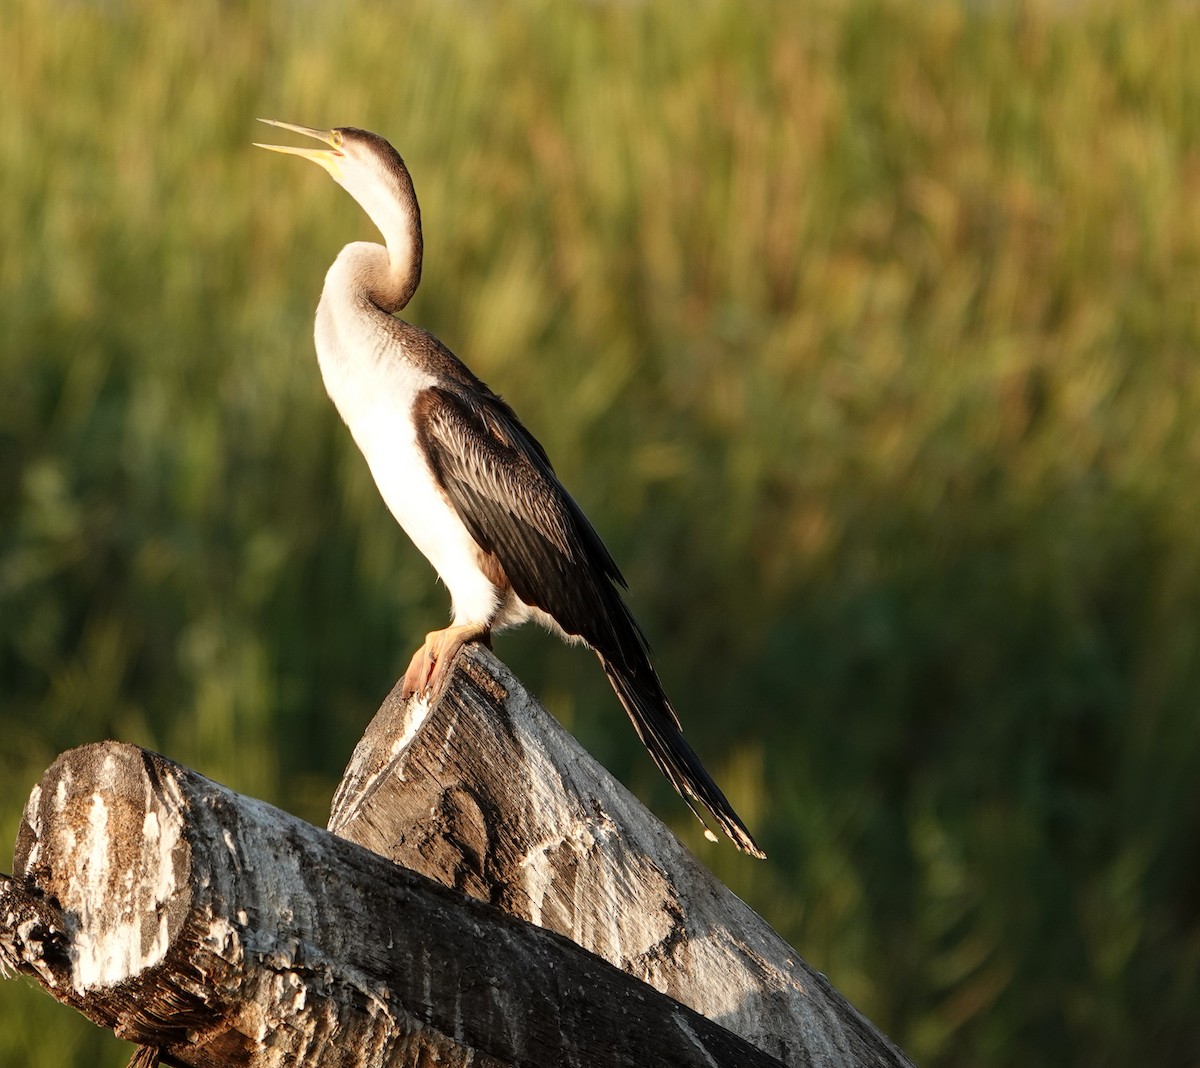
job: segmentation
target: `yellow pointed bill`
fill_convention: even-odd
[[[299,156],[310,160],[321,166],[336,178],[337,174],[337,160],[343,155],[339,150],[341,137],[336,130],[320,130],[276,120],[259,119],[261,122],[297,133],[323,142],[331,147],[327,149],[319,149],[267,144],[255,142],[255,146],[277,152]]]

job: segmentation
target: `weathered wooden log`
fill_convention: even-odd
[[[70,751],[58,759],[31,794],[18,837],[14,878],[0,876],[0,965],[32,974],[50,993],[121,1036],[149,1048],[140,1060],[203,1068],[420,1065],[779,1065],[772,1057],[566,940],[403,869],[363,848],[134,746],[106,742]]]
[[[405,701],[393,690],[360,741],[334,801],[329,828],[387,858],[538,925],[556,931],[790,1065],[906,1065],[908,1060],[760,918],[698,862],[670,832],[588,754],[528,693],[497,658],[479,645],[463,651],[440,696]]]

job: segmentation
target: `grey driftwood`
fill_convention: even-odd
[[[441,695],[405,702],[391,694],[361,740],[334,801],[328,833],[137,747],[108,742],[63,753],[33,790],[19,832],[12,878],[0,876],[0,965],[30,974],[57,998],[145,1049],[141,1059],[188,1066],[581,1065],[905,1065],[908,1061],[576,744],[486,649],[467,650]]]

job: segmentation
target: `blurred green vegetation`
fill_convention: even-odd
[[[316,169],[251,150],[256,114],[314,125],[364,125],[393,139],[412,167],[427,229],[425,282],[405,316],[434,331],[516,406],[611,544],[692,739],[772,857],[762,865],[709,845],[640,750],[592,658],[531,631],[500,639],[499,651],[548,705],[812,962],[922,1065],[1200,1064],[1200,61],[1200,23],[1194,3],[760,2],[334,4],[4,0],[0,60],[0,695],[0,835],[11,841],[26,792],[58,750],[111,735],[143,744],[319,823],[355,739],[427,630],[445,618],[446,595],[389,517],[321,388],[309,330],[324,271],[343,242],[372,235],[359,208]],[[27,985],[0,985],[0,1064],[17,1066],[122,1065],[130,1052]]]

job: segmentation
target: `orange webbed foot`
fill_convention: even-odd
[[[486,628],[473,625],[464,625],[429,633],[424,644],[415,652],[402,680],[401,695],[406,700],[414,695],[434,692],[440,688],[451,666],[462,647],[470,641],[481,640],[490,645],[490,634]]]

